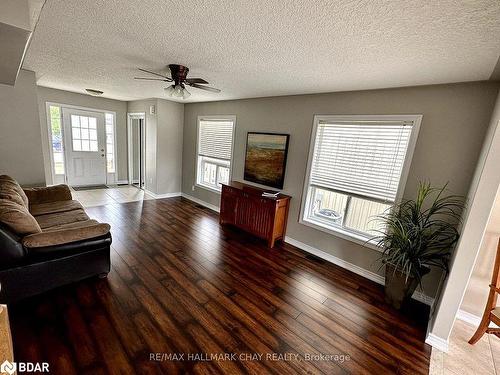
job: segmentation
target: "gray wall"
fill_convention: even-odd
[[[182,104],[160,99],[149,99],[145,100],[135,101],[128,102],[128,113],[142,112],[146,113],[146,132],[145,136],[146,140],[146,174],[146,189],[156,194],[180,193],[181,189],[182,163],[182,155],[184,115],[184,105]],[[153,115],[149,114],[149,109],[153,104],[156,109],[156,114]]]
[[[483,145],[468,195],[469,203],[459,241],[451,263],[452,265],[450,274],[445,283],[440,298],[437,302],[435,312],[431,317],[429,324],[431,334],[442,340],[448,340],[456,314],[459,308],[476,261],[488,222],[500,184],[500,177],[498,166],[500,158],[500,94],[498,95],[490,123]]]
[[[111,111],[116,112],[116,155],[117,159],[116,172],[117,170],[116,180],[126,180],[128,172],[127,169],[127,142],[126,123],[127,103],[122,101],[93,96],[38,86],[37,89],[41,129],[47,129],[47,123],[46,102],[54,102],[60,104],[64,104],[85,107],[94,109]],[[48,147],[49,143],[47,131],[42,131],[42,142]],[[50,163],[47,159],[45,164],[46,168],[50,168]],[[46,170],[47,176],[50,176],[50,170]],[[44,156],[48,159],[48,154]]]
[[[408,198],[414,197],[418,180],[428,180],[438,186],[449,181],[449,189],[458,194],[466,195],[472,178],[495,101],[498,83],[466,83],[461,84],[426,86],[406,88],[264,98],[204,103],[185,104],[185,117],[183,159],[183,192],[214,205],[219,206],[220,195],[198,187],[192,192],[195,181],[196,124],[198,115],[237,115],[232,172],[233,180],[243,180],[244,156],[246,133],[250,131],[265,131],[291,134],[284,189],[292,198],[287,232],[288,236],[368,270],[378,272],[378,252],[300,224],[298,220],[314,114],[423,114],[423,119],[413,158],[404,196]],[[426,294],[434,296],[438,287],[439,274],[435,273],[426,278],[424,285]]]
[[[184,117],[184,105],[176,102],[158,99],[157,110],[158,118],[157,141],[157,194],[176,193],[181,193],[182,173],[182,156]]]
[[[41,135],[37,99],[36,81],[34,72],[22,70],[20,71],[15,87],[0,84],[0,174],[8,174],[17,179],[22,185],[45,185],[45,179]]]

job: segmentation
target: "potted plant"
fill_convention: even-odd
[[[446,185],[441,188],[432,188],[429,182],[420,183],[418,188],[417,197],[413,200],[405,200],[394,205],[382,215],[376,218],[382,221],[384,228],[380,235],[374,238],[376,245],[383,250],[381,257],[382,267],[385,266],[385,300],[399,310],[404,300],[411,296],[419,284],[421,286],[422,277],[430,271],[430,267],[435,266],[448,273],[448,263],[452,250],[459,238],[457,227],[460,221],[460,216],[465,204],[463,197],[455,195],[445,195]]]

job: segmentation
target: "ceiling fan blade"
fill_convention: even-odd
[[[190,83],[204,84],[208,84],[209,82],[201,78],[188,78],[184,81]]]
[[[138,77],[134,77],[134,79],[139,80],[144,80],[161,81],[170,82],[170,81],[164,78],[163,79],[159,78],[148,78]]]
[[[190,86],[193,87],[208,91],[216,93],[220,93],[221,91],[220,89],[212,88],[214,87],[205,86],[195,83],[189,83]]]
[[[140,68],[138,68],[140,71],[155,75],[163,78],[169,82],[171,82],[174,80],[171,78],[158,73],[144,69]]]

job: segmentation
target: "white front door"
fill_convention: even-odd
[[[106,154],[105,149],[106,145],[104,113],[86,111],[67,108],[63,108],[64,137],[67,181],[68,185],[73,186],[81,186],[102,185],[106,185]]]

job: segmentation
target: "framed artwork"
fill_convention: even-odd
[[[288,148],[290,134],[283,134],[248,132],[247,137],[244,177],[245,180],[257,183],[279,189],[283,189]]]

